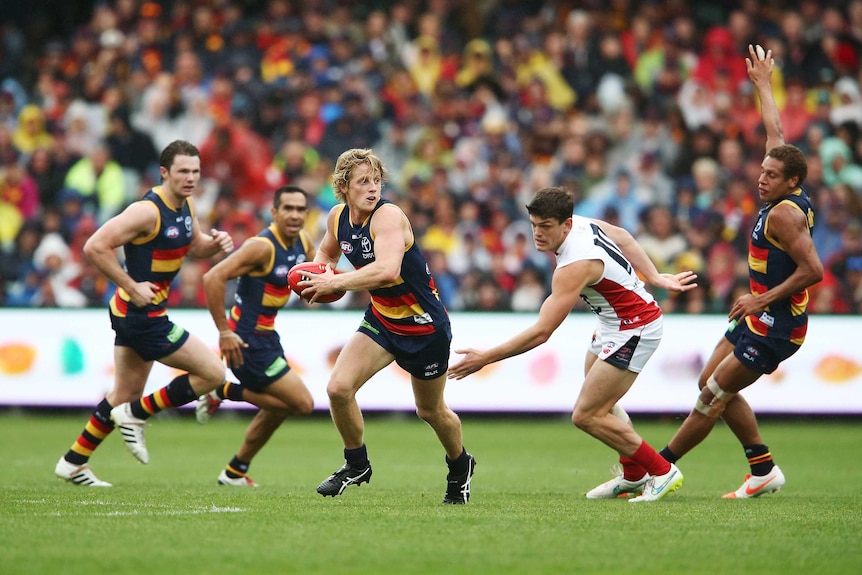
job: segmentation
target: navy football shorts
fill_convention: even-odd
[[[135,351],[146,361],[156,361],[180,349],[190,335],[186,330],[170,321],[167,316],[163,316],[152,318],[137,314],[120,317],[109,312],[112,326],[115,332],[115,346],[130,347]]]
[[[385,328],[375,316],[369,307],[362,322],[357,331],[367,335],[387,351],[394,356],[397,364],[414,377],[421,380],[428,380],[435,379],[447,373],[450,353],[451,339],[451,332],[448,325],[431,335],[417,336],[404,336],[393,333]]]
[[[282,377],[291,369],[284,355],[284,351],[280,343],[280,338],[276,332],[267,335],[257,334],[240,335],[250,347],[242,349],[244,362],[242,366],[232,369],[233,373],[237,377],[241,384],[255,391],[261,391],[268,386]]]
[[[745,321],[740,321],[732,331],[726,332],[725,336],[734,346],[734,355],[741,363],[750,369],[763,374],[773,373],[778,367],[780,363],[790,357],[799,350],[800,346],[786,340],[764,337],[752,332]]]

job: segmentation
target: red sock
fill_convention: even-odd
[[[638,464],[630,457],[620,457],[619,461],[623,469],[623,478],[628,481],[637,481],[643,478],[647,471],[645,468]]]
[[[653,449],[650,445],[643,441],[639,448],[631,457],[632,461],[644,468],[653,476],[664,475],[670,471],[670,464]]]

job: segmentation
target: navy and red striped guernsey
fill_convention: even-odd
[[[397,280],[388,285],[370,290],[372,314],[392,333],[405,336],[418,336],[432,334],[448,325],[449,321],[448,314],[440,299],[426,260],[415,241],[405,248],[400,275]],[[351,224],[346,206],[342,205],[337,216],[337,236],[342,252],[354,267],[359,269],[375,261],[374,252],[374,238],[370,229],[370,223],[375,213],[381,209],[401,209],[387,199],[381,199],[367,220],[355,226]]]
[[[165,192],[161,186],[156,186],[147,192],[139,201],[152,203],[158,211],[158,218],[152,234],[124,245],[125,267],[128,274],[137,282],[150,281],[159,287],[152,303],[139,308],[130,302],[130,296],[122,288],[118,288],[110,302],[111,313],[119,317],[135,314],[143,314],[149,317],[159,317],[167,314],[167,302],[171,284],[178,272],[191,243],[193,210],[189,201],[185,200],[182,206],[177,209],[171,208],[165,200]]]
[[[235,302],[230,311],[228,322],[231,329],[244,338],[252,333],[265,334],[274,334],[275,318],[280,308],[284,306],[292,292],[288,284],[288,271],[296,264],[306,261],[310,241],[304,232],[300,232],[298,239],[289,246],[279,233],[274,223],[269,227],[246,241],[260,241],[270,243],[273,247],[272,256],[265,269],[259,272],[252,272],[240,277],[235,296]]]
[[[762,206],[750,238],[748,262],[751,293],[755,295],[761,294],[782,283],[796,270],[797,266],[793,260],[784,250],[776,238],[771,235],[768,226],[768,215],[777,205],[787,205],[799,210],[805,217],[808,224],[809,233],[813,233],[814,221],[814,214],[810,198],[801,186],[777,203],[767,203]],[[759,315],[746,316],[746,323],[753,333],[766,337],[781,339],[799,345],[804,341],[807,331],[808,318],[807,309],[809,298],[808,290],[804,289],[786,299],[773,302]]]

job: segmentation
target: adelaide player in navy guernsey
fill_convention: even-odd
[[[808,288],[822,280],[823,268],[812,239],[814,214],[810,198],[802,187],[807,174],[805,155],[797,148],[785,143],[778,109],[772,91],[771,77],[775,65],[771,50],[764,52],[749,45],[749,56],[746,60],[748,75],[758,93],[767,138],[764,158],[757,184],[762,206],[750,238],[748,262],[751,292],[737,299],[730,311],[731,325],[719,342],[699,377],[700,394],[693,410],[661,453],[667,460],[674,462],[700,443],[712,430],[718,418],[722,418],[743,446],[750,470],[739,489],[723,496],[730,499],[755,497],[781,489],[787,481],[760,435],[753,409],[739,393],[765,374],[774,372],[779,364],[797,351],[805,339],[808,321]]]
[[[261,408],[248,427],[241,448],[218,476],[218,484],[246,487],[258,485],[247,474],[252,460],[288,415],[307,415],[313,410],[313,400],[309,391],[299,376],[290,368],[274,323],[278,312],[287,302],[292,292],[288,284],[288,269],[315,256],[315,249],[303,228],[308,214],[308,200],[306,191],[296,186],[285,186],[275,190],[271,212],[273,222],[258,234],[246,240],[239,249],[204,274],[203,281],[209,311],[219,332],[219,344],[222,355],[241,384],[227,383],[199,398],[196,415],[199,422],[206,423],[223,400],[246,401]],[[239,278],[234,304],[226,316],[224,306],[227,280]]]
[[[234,249],[230,235],[222,231],[202,232],[195,216],[192,198],[200,178],[200,156],[197,147],[180,139],[168,145],[160,155],[161,183],[100,227],[86,242],[83,250],[90,261],[118,287],[110,303],[110,321],[116,334],[114,349],[115,386],[97,406],[80,436],[55,467],[56,476],[79,485],[106,486],[111,484],[98,479],[88,465],[89,457],[113,429],[118,426],[127,447],[142,464],[149,460],[143,433],[144,420],[161,410],[186,404],[221,384],[224,379],[224,365],[205,343],[168,319],[166,307],[171,283],[179,270],[185,256],[205,258]],[[155,393],[142,397],[154,360],[184,372]],[[125,254],[125,268],[121,266],[115,251],[121,246]]]
[[[343,440],[345,464],[321,483],[316,491],[325,496],[339,496],[347,486],[368,482],[372,473],[364,438],[364,421],[354,395],[373,375],[394,361],[410,374],[418,415],[431,426],[444,448],[449,469],[443,503],[462,504],[469,501],[475,459],[464,449],[460,419],[445,403],[444,392],[450,350],[451,332],[448,315],[441,302],[424,256],[417,245],[409,220],[401,209],[381,196],[387,170],[371,150],[350,149],[339,156],[332,176],[336,197],[342,203],[332,208],[327,218],[327,230],[320,244],[315,261],[334,266],[344,255],[356,270],[335,274],[331,270],[311,276],[299,285],[307,288],[302,294],[313,302],[316,296],[348,290],[368,290],[372,299],[359,328],[339,354],[327,387],[332,418]]]

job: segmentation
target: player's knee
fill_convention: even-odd
[[[579,429],[589,433],[590,430],[594,428],[596,419],[593,413],[575,409],[572,414],[571,422]]]
[[[201,366],[200,371],[197,375],[203,379],[207,388],[207,391],[214,389],[225,382],[225,369],[223,364],[219,361],[209,362],[205,365]]]
[[[353,390],[352,386],[346,384],[346,382],[342,382],[336,379],[331,379],[327,386],[327,394],[331,404],[341,405],[349,402],[355,394]]]
[[[710,376],[705,383],[701,390],[695,406],[695,410],[708,417],[716,419],[721,416],[727,404],[733,397],[735,393],[724,391],[720,386],[713,376]]]
[[[421,419],[433,427],[434,424],[444,419],[446,412],[446,408],[431,408],[424,406],[416,406],[416,415]]]

